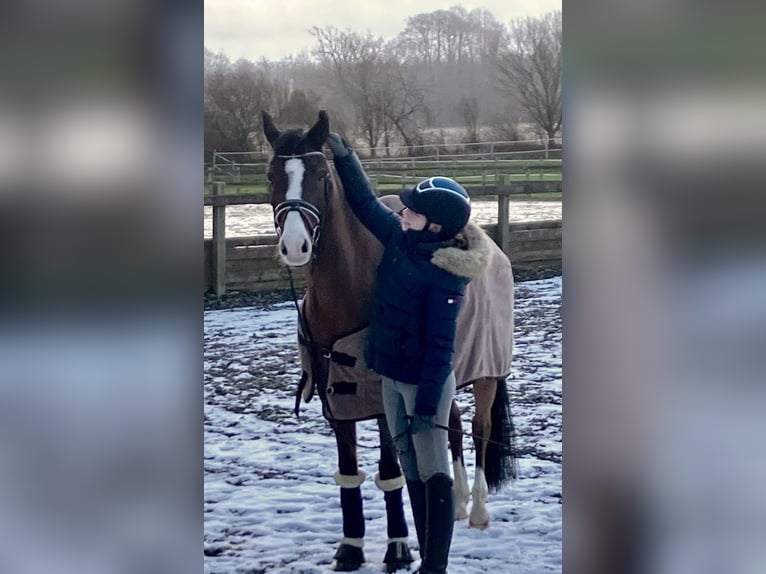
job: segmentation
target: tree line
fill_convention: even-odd
[[[242,59],[232,63],[226,56],[205,49],[205,161],[210,161],[213,151],[243,151],[264,149],[259,110],[269,110],[281,127],[310,125],[316,120],[318,109],[328,109],[334,128],[368,147],[372,156],[390,153],[392,146],[423,146],[445,137],[440,128],[460,127],[464,143],[486,140],[521,140],[520,124],[531,124],[537,134],[550,140],[558,136],[562,126],[562,32],[560,11],[511,21],[506,27],[484,8],[470,11],[458,6],[451,8],[408,17],[404,30],[391,40],[337,27],[311,28],[315,47],[277,62],[262,59],[258,62]]]

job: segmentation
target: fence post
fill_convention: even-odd
[[[212,206],[213,214],[212,245],[212,255],[214,278],[214,289],[217,297],[226,293],[226,258],[225,205],[214,205]],[[224,194],[226,184],[223,182],[217,182],[213,184],[213,196],[220,196]]]
[[[506,185],[507,176],[503,175],[501,179],[502,185],[497,186],[498,213],[497,242],[505,254],[510,257],[510,244],[509,239],[510,231],[509,227],[510,223],[510,216],[509,201],[510,203],[509,191]]]

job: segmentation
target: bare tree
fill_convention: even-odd
[[[401,33],[391,43],[373,35],[332,28],[314,28],[315,49],[274,62],[262,60],[255,63],[243,60],[233,63],[221,54],[205,50],[205,157],[214,150],[252,149],[262,143],[263,137],[258,125],[260,109],[267,109],[284,123],[303,124],[312,122],[318,107],[330,105],[333,124],[341,131],[362,140],[376,153],[386,153],[402,142],[414,154],[413,146],[431,143],[434,133],[423,128],[444,128],[462,125],[468,127],[467,139],[475,139],[483,133],[479,121],[495,123],[505,105],[514,103],[513,117],[527,122],[531,116],[516,100],[519,82],[514,82],[502,92],[495,89],[498,77],[496,63],[499,51],[512,52],[506,27],[484,8],[467,11],[459,5],[449,9],[419,14],[408,19]]]
[[[431,126],[454,126],[465,121],[461,110],[460,97],[476,99],[481,110],[491,111],[502,108],[502,95],[495,88],[495,70],[494,65],[499,47],[507,43],[505,26],[488,11],[483,9],[475,9],[469,12],[458,5],[449,9],[418,14],[407,19],[404,30],[396,37],[395,44],[397,56],[414,74],[418,85],[425,94],[425,104],[432,119]]]
[[[321,62],[332,70],[334,80],[338,87],[338,95],[347,99],[353,108],[359,130],[375,157],[377,145],[385,131],[384,115],[380,91],[383,87],[381,72],[383,61],[383,39],[374,37],[369,33],[363,36],[349,30],[343,31],[333,27],[320,28],[315,26],[310,33],[316,37],[319,46],[313,51]]]
[[[432,15],[427,13],[422,13],[408,18],[405,29],[400,33],[397,39],[397,44],[404,58],[430,65],[434,64],[439,60],[440,56],[437,52],[437,44],[436,40],[437,32],[432,22]]]
[[[227,144],[237,150],[243,151],[250,148],[251,135],[259,133],[260,111],[271,107],[274,94],[274,86],[264,65],[257,65],[247,60],[242,59],[231,65],[224,56],[217,59],[210,57],[210,65],[205,68],[205,103],[206,121],[210,121],[211,131],[218,133]]]
[[[422,13],[408,18],[404,29],[397,38],[397,45],[408,60],[429,64],[441,63],[452,64],[473,61],[478,61],[487,57],[494,58],[505,32],[503,25],[497,21],[488,10],[476,8],[469,13],[461,6],[454,6],[448,10],[438,10],[428,13]]]
[[[428,64],[441,63],[448,63],[452,64],[467,59],[470,53],[469,44],[470,27],[465,9],[460,6],[455,6],[448,10],[439,10],[429,13],[422,13],[408,18],[405,30],[398,36],[398,43],[410,59]]]
[[[479,141],[479,118],[480,112],[478,99],[475,97],[470,97],[462,96],[457,105],[457,110],[464,122],[466,129],[465,143],[474,143]]]
[[[357,127],[370,148],[374,158],[382,138],[385,149],[389,154],[392,135],[398,134],[407,146],[412,146],[418,127],[418,117],[425,112],[424,94],[396,56],[391,46],[387,46],[381,38],[376,38],[368,34],[364,36],[348,31],[341,31],[331,27],[322,29],[316,27],[311,31],[319,43],[315,54],[332,69],[334,81],[339,88],[339,95],[348,99],[355,111]]]
[[[428,111],[425,101],[425,94],[410,71],[397,59],[391,55],[385,63],[381,94],[384,119],[387,128],[386,135],[391,136],[393,131],[400,136],[409,153],[412,153],[412,146],[417,144],[421,123],[428,116]]]
[[[521,120],[511,104],[507,104],[505,108],[502,112],[497,114],[492,118],[490,132],[492,139],[498,141],[506,141],[515,142],[524,139],[521,127]]]
[[[472,59],[478,59],[485,61],[494,62],[497,57],[501,44],[507,41],[507,33],[505,27],[494,17],[492,13],[485,9],[478,8],[471,11],[468,15],[468,19],[471,29],[473,55]]]
[[[539,129],[547,135],[549,146],[552,139],[556,137],[562,126],[562,37],[561,11],[556,11],[537,18],[527,18],[510,22],[510,45],[499,54],[497,64],[498,76],[501,87],[506,94],[516,99]]]
[[[204,109],[204,153],[205,161],[212,161],[213,151],[233,148],[234,144],[228,137],[218,110],[207,93],[208,86],[212,76],[225,74],[230,65],[229,60],[224,55],[215,53],[205,48],[204,55],[204,70],[205,86]]]

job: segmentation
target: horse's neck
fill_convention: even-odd
[[[369,321],[375,270],[382,250],[378,242],[357,219],[339,193],[333,193],[330,198],[322,226],[316,259],[312,264],[307,281],[307,316],[312,326],[313,335],[317,342],[328,345],[340,336],[360,328]]]

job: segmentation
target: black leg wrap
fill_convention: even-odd
[[[363,538],[365,534],[365,525],[363,511],[363,501],[360,487],[354,488],[341,488],[340,492],[341,506],[343,518],[343,533],[346,538]]]
[[[402,500],[402,487],[392,491],[384,492],[384,496],[387,516],[387,532],[389,538],[405,538],[409,535]]]
[[[337,561],[333,570],[346,572],[358,570],[365,561],[363,549],[348,544],[342,543],[332,558]]]
[[[384,559],[384,563],[386,568],[386,572],[390,574],[400,569],[406,569],[414,560],[411,555],[410,549],[406,543],[398,541],[389,543],[387,549]]]

